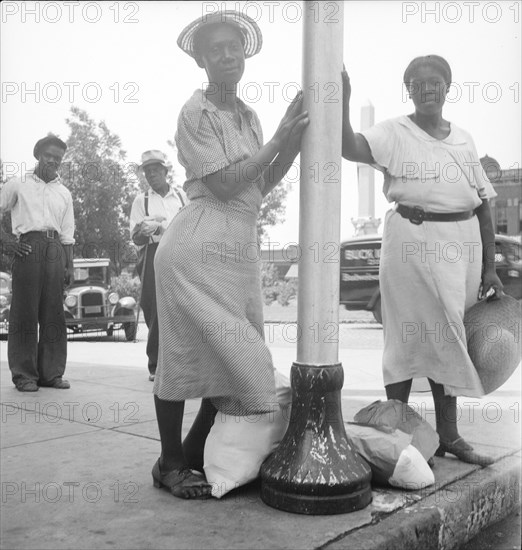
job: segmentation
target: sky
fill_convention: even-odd
[[[255,19],[263,34],[263,48],[257,56],[248,59],[238,93],[259,115],[266,141],[273,135],[301,80],[303,11],[302,2],[18,2],[1,2],[1,99],[0,156],[11,172],[33,168],[33,143],[51,131],[66,140],[69,131],[65,121],[73,104],[85,110],[96,120],[104,120],[112,132],[120,136],[129,163],[138,161],[143,150],[162,149],[172,162],[176,183],[183,184],[185,174],[168,142],[174,138],[178,113],[193,91],[204,86],[205,72],[175,44],[180,31],[195,18],[222,8],[237,9]],[[402,75],[411,58],[433,53],[446,57],[452,68],[454,85],[444,111],[444,117],[472,134],[480,157],[487,154],[497,159],[502,168],[521,167],[521,1],[495,2],[443,2],[351,1],[344,3],[344,59],[352,84],[351,112],[354,129],[359,130],[361,106],[371,103],[375,109],[375,122],[413,112],[402,85]],[[357,217],[357,175],[354,163],[342,162],[341,236],[346,239],[355,233],[350,219]],[[292,178],[292,189],[287,197],[285,222],[269,230],[270,240],[282,243],[298,240],[299,182]],[[382,194],[382,174],[375,173],[375,216],[382,219],[390,206]],[[334,8],[331,2],[316,2],[317,13],[328,17]]]

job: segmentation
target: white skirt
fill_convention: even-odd
[[[465,221],[451,222],[425,222],[419,225],[413,224],[392,209],[386,215],[380,263],[380,280],[384,333],[383,376],[385,385],[412,379],[427,377],[444,386],[446,395],[478,397],[485,395],[479,377],[467,352],[465,328],[463,322],[465,311],[476,303],[481,279],[482,259],[482,244],[477,216]]]

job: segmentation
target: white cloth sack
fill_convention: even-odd
[[[399,458],[392,475],[387,482],[393,486],[413,490],[419,490],[425,487],[432,485],[435,481],[433,472],[426,461],[423,456],[417,448],[410,444],[407,448],[402,451]]]
[[[284,436],[289,424],[292,393],[289,379],[277,371],[274,371],[276,386],[276,392],[277,400],[271,412],[247,416],[233,416],[218,412],[205,444],[204,453],[204,469],[207,481],[212,487],[212,497],[220,498],[232,490],[254,480],[258,477],[261,464],[270,453],[274,451]]]
[[[372,481],[381,484],[386,484],[411,490],[418,490],[433,484],[435,480],[434,475],[421,452],[412,445],[412,434],[408,434],[397,429],[382,425],[366,425],[348,422],[345,426],[347,435],[357,451],[368,463],[372,471]]]
[[[432,428],[430,424],[408,405],[398,400],[392,399],[383,402],[378,400],[360,410],[354,417],[355,422],[371,425],[382,425],[390,427],[412,435],[411,444],[418,449],[427,462],[432,457],[439,446],[439,437],[436,431]]]

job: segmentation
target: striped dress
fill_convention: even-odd
[[[444,386],[446,395],[479,397],[484,394],[480,380],[467,351],[464,318],[465,311],[477,302],[482,266],[482,242],[477,215],[466,221],[440,222],[426,221],[419,225],[412,224],[394,209],[387,213],[384,226],[380,265],[380,282],[384,331],[383,376],[385,385],[417,378],[429,378]],[[388,200],[412,207],[419,206],[428,212],[447,213],[469,211],[481,205],[482,200],[497,196],[480,164],[473,140],[468,133],[452,124],[450,134],[442,140],[431,137],[405,115],[378,124],[363,132],[372,152],[376,168],[384,172],[384,192]]]
[[[257,114],[239,101],[240,125],[234,120],[234,114],[217,109],[200,90],[196,91],[180,112],[176,137],[179,160],[186,170],[185,190],[190,201],[175,217],[160,242],[155,259],[155,268],[159,325],[159,356],[153,392],[161,399],[177,401],[200,397],[212,398],[214,405],[225,414],[242,415],[270,411],[276,402],[274,372],[271,354],[264,340],[264,325],[260,273],[260,254],[256,228],[257,217],[262,200],[264,181],[259,169],[259,176],[254,183],[243,183],[241,192],[225,203],[216,198],[202,180],[207,175],[252,156],[262,147],[262,133]],[[254,170],[260,168],[253,165],[247,169]]]

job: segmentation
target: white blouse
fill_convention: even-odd
[[[369,145],[375,162],[374,167],[384,173],[383,191],[389,202],[395,202],[411,206],[421,206],[425,211],[445,213],[472,210],[479,206],[483,199],[494,198],[496,194],[480,163],[473,140],[469,133],[451,124],[449,136],[441,140],[433,137],[420,128],[406,115],[397,118],[386,120],[362,132]]]

